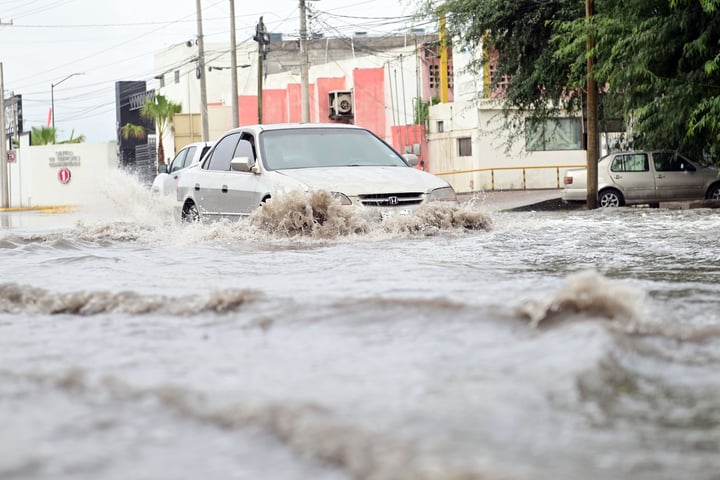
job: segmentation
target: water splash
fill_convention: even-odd
[[[405,215],[398,214],[383,216],[379,211],[367,208],[343,206],[330,192],[324,191],[301,192],[297,191],[274,197],[251,215],[250,223],[257,228],[277,236],[293,237],[300,236],[323,239],[329,239],[352,235],[375,234],[381,232],[395,234],[415,234],[434,235],[442,231],[455,230],[491,230],[492,222],[484,212],[471,205],[464,206],[435,203],[424,205]]]
[[[631,323],[641,322],[646,316],[646,293],[642,290],[620,281],[609,279],[594,270],[586,270],[568,275],[566,285],[553,295],[545,298],[535,298],[527,301],[517,308],[519,314],[530,319],[531,326],[536,327],[542,322],[551,320],[565,314],[584,313],[598,315],[609,320],[615,320]]]

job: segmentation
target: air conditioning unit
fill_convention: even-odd
[[[329,117],[332,119],[344,119],[353,117],[354,113],[353,102],[353,96],[352,91],[341,90],[329,91],[328,106],[329,104]]]

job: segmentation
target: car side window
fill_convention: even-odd
[[[195,151],[197,150],[197,147],[193,146],[187,149],[187,153],[183,162],[182,167],[183,168],[188,167],[192,162],[195,155]]]
[[[183,163],[186,157],[187,157],[188,149],[182,149],[175,157],[172,161],[168,170],[169,174],[182,168],[183,168]]]
[[[655,169],[660,172],[679,172],[694,169],[689,164],[685,158],[673,152],[656,152],[653,154]]]
[[[611,165],[611,171],[616,172],[649,172],[649,162],[646,154],[642,153],[633,153],[631,154],[617,154]]]
[[[219,140],[214,149],[210,154],[211,155],[206,163],[206,170],[226,171],[230,170],[230,164],[235,150],[240,137],[240,133],[232,133]]]

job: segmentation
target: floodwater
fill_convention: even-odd
[[[567,479],[720,479],[720,215],[718,211],[627,208],[600,211],[502,212],[485,209],[482,196],[456,209],[437,209],[378,222],[334,207],[322,196],[279,200],[260,217],[232,224],[175,226],[169,201],[158,199],[124,176],[108,182],[88,205],[73,213],[4,215],[0,239],[0,478],[7,479],[280,479],[464,480]],[[323,222],[309,227],[307,214]]]

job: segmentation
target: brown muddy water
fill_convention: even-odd
[[[155,197],[122,175],[102,186],[103,192],[73,213],[4,216],[0,236],[0,479],[391,479],[720,479],[720,217],[717,210],[616,209],[591,211],[501,212],[485,208],[482,195],[462,207],[429,209],[414,215],[377,220],[336,207],[323,195],[279,199],[261,215],[235,223],[178,226],[173,222],[171,202]]]

